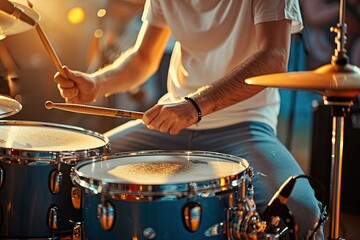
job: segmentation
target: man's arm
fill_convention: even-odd
[[[145,22],[141,29],[135,45],[133,48],[126,52],[113,64],[106,67],[94,74],[96,77],[100,79],[102,89],[99,93],[100,96],[113,92],[123,91],[138,86],[143,83],[157,71],[164,52],[166,45],[171,33],[169,29],[162,29],[149,25]]]
[[[193,97],[200,107],[204,115],[217,111],[247,99],[255,95],[264,89],[264,87],[249,85],[244,82],[244,80],[250,77],[267,74],[283,72],[287,72],[287,66],[289,54],[291,35],[291,22],[288,20],[283,20],[277,21],[263,23],[256,25],[256,42],[258,47],[258,51],[244,62],[235,68],[223,78],[204,88],[199,90]]]
[[[130,49],[123,54],[113,63],[91,74],[75,71],[65,68],[66,78],[57,73],[54,79],[58,84],[59,90],[62,96],[67,102],[74,103],[87,103],[93,101],[98,97],[117,92],[122,92],[138,86],[145,82],[151,75],[155,73],[158,67],[165,49],[166,45],[171,33],[170,29],[162,29],[149,25],[145,22],[142,27],[134,47]]]
[[[244,80],[250,77],[266,74],[282,72],[286,72],[289,53],[290,43],[291,22],[288,20],[282,20],[258,24],[256,27],[256,41],[258,48],[257,52],[243,63],[233,69],[229,74],[210,85],[203,87],[191,96],[199,106],[204,116],[250,98],[265,88],[246,84]],[[164,104],[157,104],[152,108],[145,112],[143,119],[148,128],[176,135],[183,129],[194,124],[198,121],[198,113],[191,102],[187,101],[183,101],[178,103]]]

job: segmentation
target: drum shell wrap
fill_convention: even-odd
[[[104,156],[110,152],[110,145],[107,138],[97,133],[77,127],[51,123],[23,121],[0,121],[0,130],[1,136],[0,169],[3,173],[0,188],[0,238],[50,238],[71,235],[76,222],[82,221],[82,215],[81,208],[75,209],[72,202],[72,190],[74,186],[70,178],[71,169],[79,163],[97,156]],[[55,178],[54,173],[60,175],[60,184],[58,190],[54,192],[51,186],[52,182]],[[51,209],[55,209],[55,214],[52,219],[50,215],[54,213]],[[75,148],[78,140],[80,148]],[[57,224],[51,223],[54,218]],[[90,143],[87,148],[87,142]]]
[[[5,174],[3,187],[0,191],[0,204],[2,208],[1,235],[6,236],[27,238],[40,237],[59,236],[71,233],[74,223],[82,220],[81,210],[72,207],[71,196],[71,190],[72,184],[68,178],[72,166],[67,164],[58,164],[26,166],[0,161],[0,165],[4,170]],[[51,193],[49,185],[49,177],[52,172],[59,170],[63,173],[63,182],[59,192],[56,194]],[[48,227],[49,209],[54,206],[58,207],[58,230],[53,230]]]
[[[175,239],[179,240],[196,239],[226,239],[226,234],[221,234],[210,238],[205,236],[205,232],[211,227],[215,225],[226,221],[226,210],[231,206],[236,206],[236,198],[237,192],[234,191],[225,193],[221,195],[209,197],[196,197],[173,200],[145,201],[125,201],[117,199],[110,199],[99,195],[87,194],[83,199],[84,235],[87,240],[110,239],[130,239],[136,236],[134,239],[148,239],[143,236],[143,230],[150,228],[154,230],[156,237],[153,239]],[[183,210],[187,203],[196,203],[200,205],[202,209],[200,225],[196,232],[191,232],[186,229],[183,219]],[[115,210],[115,219],[114,226],[108,231],[104,230],[99,223],[99,219],[97,213],[97,206],[103,202],[104,200],[111,203]]]

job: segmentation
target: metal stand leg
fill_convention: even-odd
[[[352,104],[352,101],[348,99],[335,99],[338,101],[329,101],[329,99],[325,99],[324,103],[331,106],[333,120],[332,133],[332,148],[331,163],[330,196],[330,222],[329,235],[328,239],[333,240],[337,240],[342,239],[340,236],[340,229],[339,225],[340,219],[340,211],[341,189],[342,171],[343,151],[344,129],[344,119]]]
[[[344,121],[344,117],[333,117],[332,144],[332,154],[331,158],[332,162],[331,165],[331,173],[330,200],[330,224],[331,222],[330,231],[330,239],[339,239],[340,234],[339,229],[340,209],[341,187],[342,172],[343,148],[343,137]]]

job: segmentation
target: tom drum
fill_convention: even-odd
[[[79,188],[74,187],[70,178],[71,168],[77,164],[90,158],[104,156],[110,152],[109,140],[101,134],[80,128],[71,126],[51,123],[23,121],[0,121],[0,238],[50,238],[72,234],[73,226],[82,219],[80,201],[81,201]]]
[[[227,209],[236,206],[239,187],[245,182],[248,166],[247,161],[243,158],[212,152],[196,151],[142,151],[136,152],[120,153],[80,163],[72,169],[71,180],[82,189],[82,198],[83,224],[77,225],[76,230],[76,236],[80,239],[203,239],[207,236],[214,236],[210,239],[225,239],[224,231],[220,231],[225,225]]]

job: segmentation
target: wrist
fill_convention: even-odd
[[[110,95],[110,94],[106,89],[106,85],[105,76],[102,75],[104,74],[95,74],[93,75],[95,86],[95,97],[106,97]]]
[[[197,103],[193,98],[189,97],[184,97],[184,99],[190,102],[193,106],[197,112],[197,123],[199,123],[202,119],[202,112],[198,104]]]

